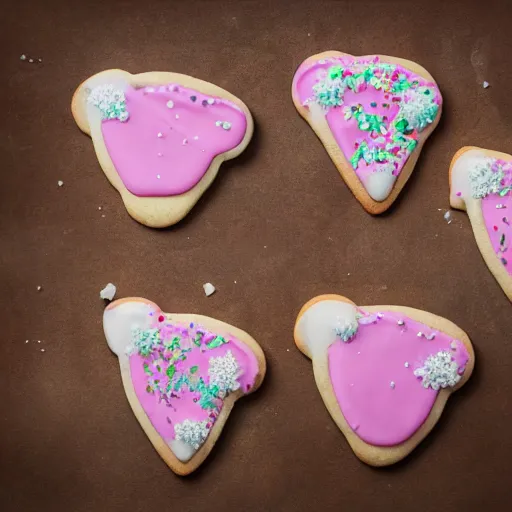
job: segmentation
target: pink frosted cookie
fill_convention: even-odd
[[[109,347],[119,358],[122,379],[127,397],[134,413],[158,453],[175,473],[185,475],[195,470],[210,453],[237,399],[258,389],[265,375],[266,365],[264,354],[255,340],[246,333],[237,328],[217,320],[199,315],[163,313],[156,304],[142,298],[126,298],[111,303],[104,312],[103,325]]]
[[[472,373],[475,358],[472,346],[467,334],[450,321],[427,312],[400,306],[370,306],[358,307],[347,298],[337,295],[323,295],[310,300],[300,311],[295,326],[294,336],[297,347],[312,360],[316,383],[326,406],[334,420],[345,436],[356,455],[363,461],[374,466],[390,465],[407,456],[428,434],[439,419],[450,394],[464,385]]]
[[[111,184],[118,190],[130,215],[139,222],[151,227],[165,227],[176,223],[186,215],[213,181],[222,162],[238,156],[248,145],[253,133],[253,122],[250,112],[243,102],[228,92],[210,83],[184,75],[165,72],[152,72],[134,75],[120,70],[109,70],[94,75],[81,84],[73,96],[72,111],[79,128],[91,136],[99,162]]]
[[[512,219],[512,155],[474,147],[463,147],[454,155],[450,167],[450,205],[455,208],[467,211],[473,230],[477,244],[488,267],[509,299],[512,300],[512,251],[511,247],[512,237],[511,223]]]
[[[433,77],[423,68],[414,62],[394,57],[377,55],[358,57],[335,51],[327,51],[308,58],[299,67],[294,76],[292,87],[292,98],[297,109],[319,137],[349,188],[369,213],[378,214],[388,209],[395,200],[412,173],[424,143],[437,125],[441,115],[442,97]]]

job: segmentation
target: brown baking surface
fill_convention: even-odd
[[[455,211],[450,226],[442,217],[449,205],[448,166],[455,151],[468,144],[510,153],[512,136],[511,4],[507,2],[417,1],[292,2],[280,1],[124,1],[4,0],[0,9],[0,291],[2,334],[0,344],[0,511],[5,512],[272,511],[506,511],[512,498],[510,463],[512,459],[512,320],[510,303],[481,259],[466,213]],[[435,430],[407,459],[390,468],[373,469],[358,461],[329,415],[316,388],[310,362],[294,347],[293,326],[298,311],[308,299],[323,293],[341,293],[359,303],[398,304],[426,310],[452,320],[468,333],[476,350],[476,370],[467,385],[452,396]],[[136,73],[154,70],[181,72],[217,84],[244,100],[256,121],[255,137],[243,155],[223,165],[216,181],[184,221],[169,230],[151,230],[132,220],[98,165],[90,139],[78,130],[70,112],[71,94],[87,76],[114,66]],[[130,409],[122,387],[117,358],[109,350],[100,327],[104,305],[97,294],[109,280],[118,286],[118,296],[144,296],[170,311],[208,315],[237,326],[252,335],[265,351],[269,369],[261,390],[237,403],[209,460],[195,473],[183,479],[173,474],[152,447]],[[295,68],[309,56],[331,48],[357,55],[380,53],[415,60],[433,74],[445,98],[442,122],[426,143],[411,179],[390,211],[377,218],[368,215],[348,190],[319,140],[295,110],[289,92]],[[206,299],[201,284],[211,281],[218,292]],[[44,62],[20,62],[21,53]]]

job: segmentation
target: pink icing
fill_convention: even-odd
[[[402,443],[413,435],[424,422],[430,412],[438,392],[430,388],[423,387],[421,377],[414,377],[414,370],[422,366],[429,355],[434,355],[441,351],[450,351],[459,368],[459,374],[463,371],[469,358],[468,352],[462,343],[441,332],[435,331],[420,323],[393,312],[383,312],[383,316],[374,323],[359,326],[357,333],[348,344],[338,340],[328,348],[329,372],[335,395],[345,418],[350,426],[359,437],[369,444],[379,446],[392,446]],[[428,335],[435,332],[435,338],[431,340],[417,336],[418,331]],[[402,326],[398,325],[398,319],[406,323]]]
[[[496,194],[490,194],[483,198],[481,204],[484,221],[491,243],[496,254],[507,271],[510,276],[512,273],[512,258],[509,253],[509,247],[512,240],[512,230],[510,224],[512,221],[512,199],[510,193],[503,197]],[[497,205],[502,205],[506,208],[496,208]]]
[[[338,145],[349,162],[356,149],[363,140],[371,140],[370,134],[366,131],[360,130],[355,118],[345,119],[343,107],[350,106],[362,105],[366,113],[382,116],[386,116],[388,128],[392,124],[399,111],[398,94],[388,93],[370,86],[363,85],[357,93],[347,88],[343,96],[344,103],[342,107],[338,106],[332,107],[326,111],[325,116],[330,129]],[[294,78],[294,95],[306,108],[314,95],[313,86],[324,77],[328,69],[335,65],[341,65],[350,69],[350,65],[356,63],[374,63],[379,61],[377,56],[369,56],[356,58],[348,56],[346,57],[326,59],[304,64],[299,67]],[[435,91],[437,105],[442,104],[442,98],[435,83],[427,82],[420,76],[397,64],[397,74],[405,75],[407,79],[417,81],[420,86],[427,86]],[[364,185],[369,175],[382,169],[381,164],[373,162],[367,165],[361,158],[355,170]],[[397,158],[393,175],[398,176],[410,155],[411,151],[402,151],[396,154]],[[391,131],[384,136],[385,141],[383,145],[391,142]],[[417,134],[415,130],[412,137],[417,140]],[[374,134],[375,139],[383,134]]]
[[[214,157],[238,146],[245,135],[247,124],[246,115],[234,104],[224,99],[212,98],[192,89],[174,85],[136,89],[129,87],[125,90],[126,108],[130,116],[126,123],[115,119],[102,121],[103,137],[110,156],[121,179],[130,192],[138,196],[170,196],[184,193],[196,185],[207,171]],[[229,122],[231,126],[229,130],[216,125],[216,121]],[[166,105],[169,101],[175,102],[171,109]],[[210,106],[207,100],[214,101]],[[191,97],[197,98],[192,102]]]
[[[201,395],[196,391],[190,391],[186,385],[174,393],[166,404],[158,391],[148,391],[147,387],[153,377],[148,375],[144,369],[145,362],[156,375],[151,356],[144,357],[137,353],[133,353],[129,358],[131,378],[136,395],[151,423],[165,442],[175,439],[174,425],[187,419],[193,421],[209,421],[211,429],[223,406],[223,400],[219,399],[214,400],[216,406],[214,410],[202,408],[198,401]],[[192,348],[186,355],[186,360],[175,363],[176,369],[172,382],[176,382],[183,373],[196,381],[201,377],[207,386],[210,382],[208,371],[210,358],[224,356],[230,350],[242,372],[237,379],[244,394],[249,392],[254,384],[259,370],[257,359],[249,348],[239,340],[231,336],[225,338],[227,342],[218,347],[209,349],[205,345],[215,339],[216,335],[196,325],[192,326],[181,324],[161,324],[160,333],[163,340],[170,340],[177,336],[181,338],[181,347]],[[169,380],[165,373],[165,369],[163,365],[159,377],[161,386],[165,387]],[[196,346],[193,341],[198,331],[205,332],[200,347]],[[194,367],[198,368],[192,376],[190,370]],[[173,352],[164,352],[169,355]],[[155,317],[160,313],[156,312]]]

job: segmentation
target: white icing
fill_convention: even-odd
[[[386,199],[390,193],[393,186],[397,178],[388,170],[383,170],[385,171],[373,172],[367,176],[364,184],[365,188],[372,199],[376,201],[382,201]]]
[[[126,353],[130,347],[132,340],[133,331],[137,329],[144,330],[149,328],[151,317],[149,313],[154,311],[154,307],[144,302],[135,301],[121,303],[111,308],[107,308],[104,312],[103,319],[103,326],[108,345],[113,352],[119,356]]]
[[[209,358],[209,365],[208,374],[210,378],[210,386],[217,385],[223,396],[240,388],[240,384],[237,380],[241,373],[241,371],[237,361],[229,349],[224,356],[215,357]]]
[[[318,356],[326,352],[329,346],[340,338],[336,335],[337,330],[343,329],[348,325],[357,325],[356,313],[356,309],[354,305],[345,302],[333,300],[325,300],[313,304],[301,317],[298,324],[298,332],[302,341],[306,344],[312,357]]]
[[[191,459],[196,452],[195,448],[189,444],[181,440],[176,439],[169,441],[169,447],[177,458],[182,462],[186,462]]]
[[[469,174],[471,170],[480,165],[484,165],[488,158],[481,150],[468,150],[457,159],[452,169],[451,176],[451,189],[450,193],[451,199],[455,200],[460,197],[466,201],[472,198],[472,192],[469,178]],[[460,196],[456,195],[460,192]]]

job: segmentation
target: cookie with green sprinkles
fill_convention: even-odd
[[[442,108],[442,96],[433,78],[424,68],[413,62],[399,58],[379,55],[357,57],[335,51],[327,51],[308,58],[300,65],[293,78],[292,97],[297,110],[310,125],[322,142],[342,177],[358,200],[369,213],[378,214],[388,209],[395,200],[412,173],[424,143],[438,124]]]
[[[140,298],[125,298],[111,303],[104,311],[103,326],[108,345],[119,359],[122,380],[129,403],[137,419],[156,450],[172,470],[179,475],[187,475],[199,467],[212,450],[236,401],[259,388],[265,375],[266,367],[265,357],[258,343],[244,331],[218,320],[195,314],[166,314],[153,302]],[[119,414],[127,414],[126,409]]]
[[[496,151],[471,146],[461,148],[453,157],[449,170],[450,184],[450,204],[452,208],[459,209],[467,212],[478,247],[487,266],[511,302],[512,299],[512,155]]]

